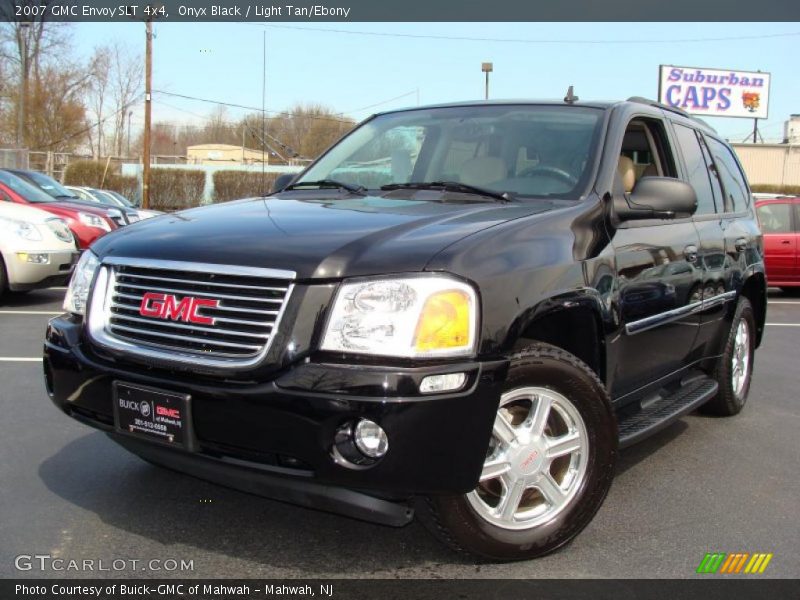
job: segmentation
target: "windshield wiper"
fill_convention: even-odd
[[[401,189],[416,189],[423,190],[430,189],[479,195],[492,198],[503,201],[509,201],[513,200],[513,196],[507,192],[499,192],[459,182],[451,181],[435,181],[431,182],[419,182],[397,183],[383,185],[380,189],[386,191]]]
[[[331,179],[321,179],[323,180],[298,182],[292,184],[286,187],[283,191],[307,187],[330,188],[336,188],[360,195],[364,196],[367,195],[367,189],[363,186],[357,186]]]

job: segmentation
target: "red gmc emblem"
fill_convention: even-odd
[[[198,309],[205,307],[219,307],[219,300],[185,297],[179,300],[173,295],[149,292],[144,294],[140,305],[139,312],[142,316],[207,325],[214,325],[216,319],[198,314]]]
[[[156,404],[156,413],[157,415],[175,419],[180,419],[180,414],[179,410],[172,408],[164,407]]]

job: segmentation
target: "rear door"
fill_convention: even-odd
[[[798,219],[797,215],[799,204],[793,204],[787,199],[760,201],[757,205],[757,213],[764,239],[764,250],[768,284],[777,286],[783,284],[800,282],[800,274],[798,274],[798,235],[795,223]]]

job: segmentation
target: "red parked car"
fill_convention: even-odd
[[[57,200],[43,191],[9,172],[0,170],[0,201],[12,202],[34,206],[56,215],[66,221],[76,240],[80,250],[84,250],[99,237],[118,227],[108,209],[73,202]]]
[[[780,287],[789,292],[800,293],[800,197],[777,196],[756,199],[756,209],[764,239],[765,260],[767,279],[770,286]]]

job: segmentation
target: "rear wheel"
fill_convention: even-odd
[[[702,412],[719,416],[730,416],[738,414],[745,405],[749,392],[754,360],[755,344],[755,320],[751,304],[746,297],[739,298],[723,354],[719,359],[715,369],[714,376],[718,383],[719,390],[716,396],[701,408]]]
[[[475,489],[465,495],[428,497],[422,508],[421,517],[433,532],[452,547],[492,560],[519,560],[543,555],[569,542],[588,524],[604,500],[612,480],[617,444],[616,422],[604,387],[591,369],[569,353],[545,344],[536,344],[512,359],[506,390],[501,399],[480,479]]]

